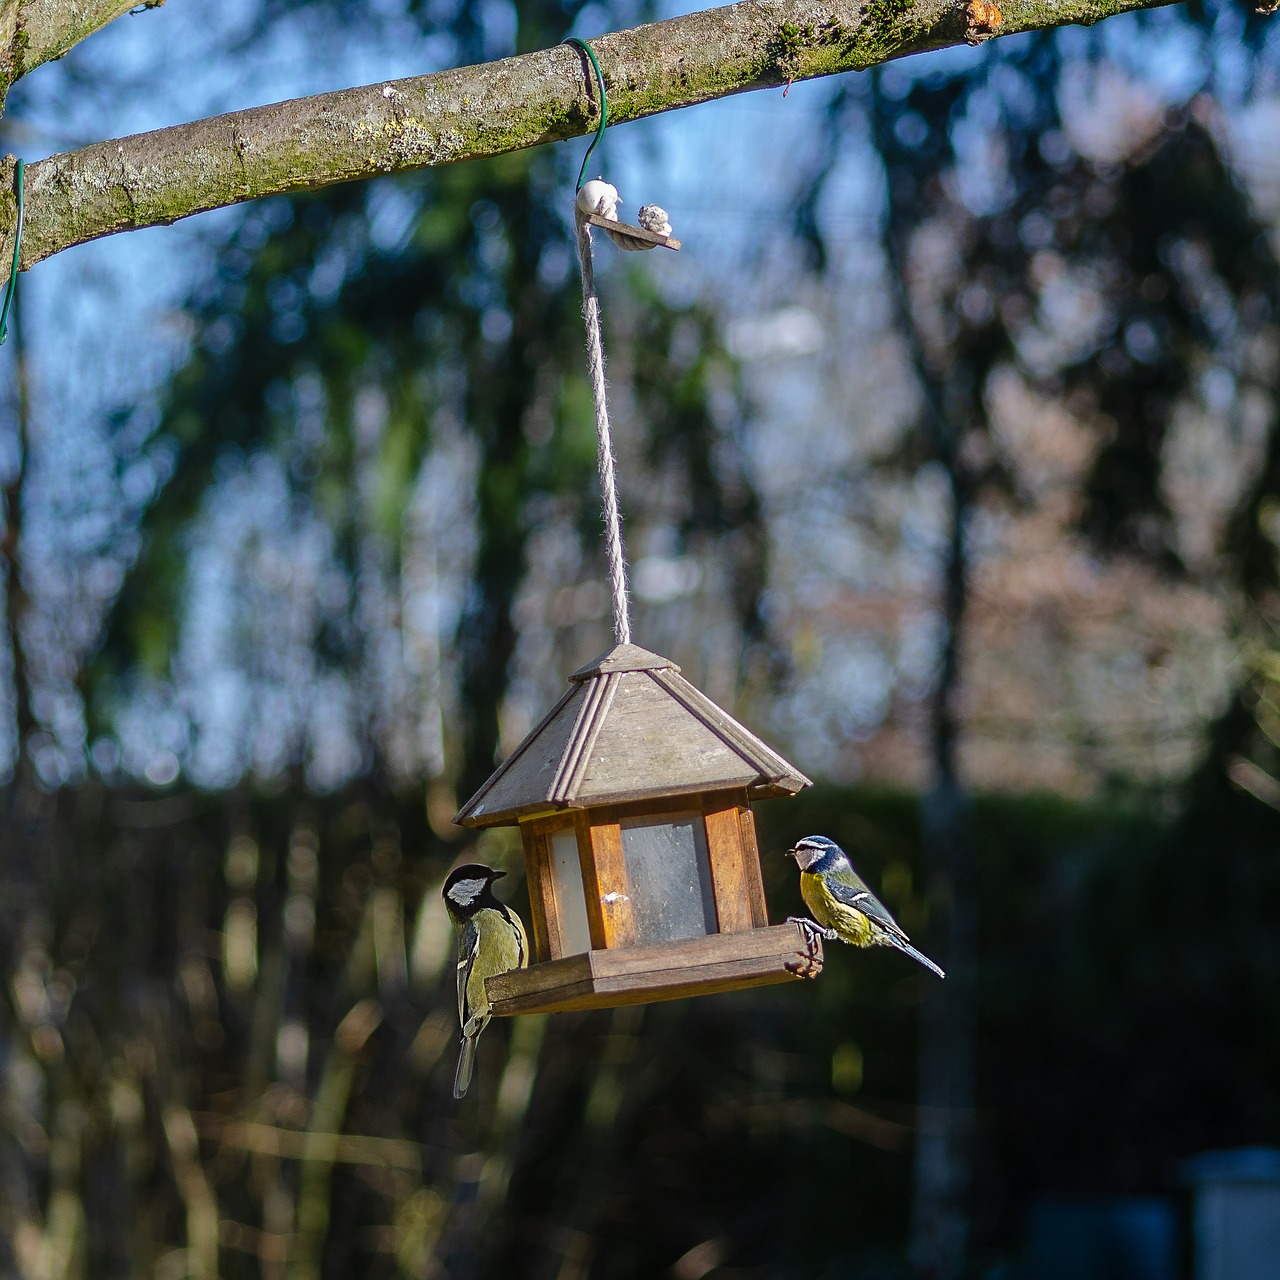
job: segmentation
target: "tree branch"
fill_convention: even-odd
[[[0,0],[0,106],[8,91],[17,80],[44,63],[61,57],[80,41],[130,10],[161,7],[165,0]]]
[[[595,125],[595,96],[579,53],[566,45],[496,62],[278,103],[82,148],[27,166],[22,269],[76,244],[121,231],[171,223],[189,215],[273,194],[320,188],[334,183],[484,157],[582,135]],[[1003,12],[988,0],[750,0],[600,37],[592,42],[605,74],[612,122],[623,122],[729,95],[854,70],[924,50],[1069,23],[1092,23],[1112,14],[1167,5],[1174,0],[1010,0]],[[0,162],[0,273],[11,260],[15,210],[12,157]]]

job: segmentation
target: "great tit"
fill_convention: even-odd
[[[833,840],[817,835],[801,839],[786,855],[795,858],[800,871],[802,897],[821,928],[806,919],[792,918],[806,927],[815,928],[828,940],[838,939],[855,946],[887,945],[899,949],[944,979],[946,975],[941,968],[911,945],[907,934],[857,874],[845,852]]]
[[[484,979],[527,966],[529,954],[527,935],[519,916],[495,898],[491,885],[507,873],[479,864],[466,864],[452,871],[442,887],[443,899],[458,936],[457,993],[462,1042],[454,1086],[454,1098],[465,1096],[472,1077],[477,1040],[492,1016]]]

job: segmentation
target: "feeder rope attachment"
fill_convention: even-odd
[[[567,37],[562,43],[571,45],[581,50],[589,61],[594,72],[600,100],[600,118],[595,135],[583,156],[574,192],[581,191],[584,184],[587,164],[592,153],[603,137],[608,121],[607,99],[602,72],[594,52],[586,41],[576,37]]]
[[[15,295],[19,266],[25,207],[24,192],[24,175],[25,165],[23,159],[17,159],[15,169],[17,213],[11,270],[2,306],[0,310],[0,345],[6,341],[8,334],[8,320]]]
[[[608,123],[608,100],[602,71],[594,52],[585,41],[575,37],[568,37],[561,43],[573,45],[585,54],[593,71],[600,100],[600,115],[595,134],[583,157],[574,191],[581,196],[585,187],[593,187],[596,196],[579,199],[579,209],[584,214],[597,214],[620,225],[616,228],[604,228],[612,241],[620,248],[631,251],[647,251],[655,247],[655,241],[627,234],[627,226],[618,218],[618,205],[622,203],[615,188],[600,180],[586,181],[587,165],[591,155],[602,139]],[[664,238],[667,248],[680,249],[680,242],[671,238],[672,228],[665,210],[656,205],[645,205],[639,209],[637,217],[639,229]]]

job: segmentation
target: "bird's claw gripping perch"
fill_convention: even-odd
[[[833,928],[825,928],[813,920],[807,917],[791,916],[787,918],[787,922],[799,924],[811,937],[815,936],[827,941],[833,941],[838,940],[840,934]]]
[[[813,980],[821,973],[823,966],[823,956],[821,948],[821,940],[832,935],[832,931],[826,930],[810,919],[803,917],[789,917],[787,921],[801,926],[805,937],[805,950],[799,953],[796,961],[785,964],[786,969],[800,978]]]

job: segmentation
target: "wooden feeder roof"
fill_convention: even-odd
[[[752,798],[795,794],[811,781],[687,681],[673,661],[632,644],[620,644],[572,674],[567,692],[454,818],[456,823],[475,828],[509,824],[536,813],[723,789],[745,788]]]

